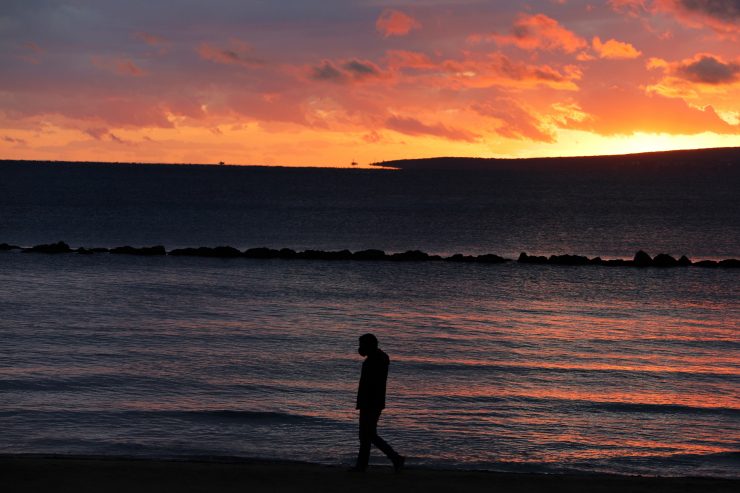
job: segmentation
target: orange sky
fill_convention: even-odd
[[[528,2],[417,0],[240,1],[236,0],[193,1],[3,0],[0,17],[0,158],[109,161],[343,166],[399,158],[441,156],[519,157],[607,154],[685,148],[740,146],[740,5],[737,0],[547,0]]]

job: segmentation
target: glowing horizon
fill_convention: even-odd
[[[509,158],[607,155],[669,150],[740,146],[740,11],[736,0],[611,0],[591,3],[581,0],[545,0],[509,5],[473,0],[462,2],[415,0],[322,1],[321,9],[295,0],[261,3],[218,0],[207,6],[180,2],[78,2],[6,2],[0,10],[0,159],[166,163],[213,163],[297,166],[348,166],[400,159],[445,156]]]

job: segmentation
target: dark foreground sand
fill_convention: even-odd
[[[136,492],[238,492],[242,493],[319,491],[324,492],[496,492],[620,492],[740,492],[740,480],[688,478],[650,478],[598,475],[547,475],[425,470],[411,468],[395,475],[390,468],[374,468],[363,474],[349,473],[344,468],[302,464],[237,461],[181,461],[54,457],[0,456],[0,492]]]

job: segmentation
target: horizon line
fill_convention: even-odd
[[[740,150],[740,146],[727,147],[692,148],[612,154],[582,154],[563,156],[500,157],[464,156],[449,156],[413,157],[376,161],[366,164],[334,165],[327,164],[307,165],[226,163],[221,161],[213,163],[136,161],[87,161],[28,159],[16,159],[0,158],[0,163],[59,164],[87,164],[120,165],[165,166],[189,166],[222,167],[288,168],[295,169],[331,169],[394,170],[399,169],[383,165],[387,163],[448,159],[492,161],[507,161],[528,162],[543,160],[596,158],[609,158],[665,154],[702,151]]]

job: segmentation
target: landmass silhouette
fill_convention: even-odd
[[[118,255],[163,256],[266,259],[340,261],[373,261],[428,262],[433,261],[488,264],[500,264],[515,261],[495,254],[467,255],[458,253],[447,257],[432,255],[419,250],[412,250],[396,253],[387,253],[382,250],[371,249],[352,252],[348,250],[331,251],[315,250],[296,251],[288,248],[274,249],[264,247],[252,248],[242,251],[230,246],[183,248],[168,251],[161,245],[146,247],[123,246],[112,248],[97,247],[93,248],[81,247],[74,249],[64,242],[60,241],[52,244],[42,244],[26,248],[6,243],[0,243],[0,251],[19,251],[23,253],[64,254],[93,254],[104,253]],[[631,259],[603,259],[599,256],[590,258],[585,256],[568,254],[544,256],[535,256],[522,252],[515,262],[523,264],[574,266],[592,265],[614,267],[707,267],[736,268],[740,267],[740,259],[709,260],[693,261],[684,255],[677,259],[669,254],[661,253],[653,257],[641,249]]]

